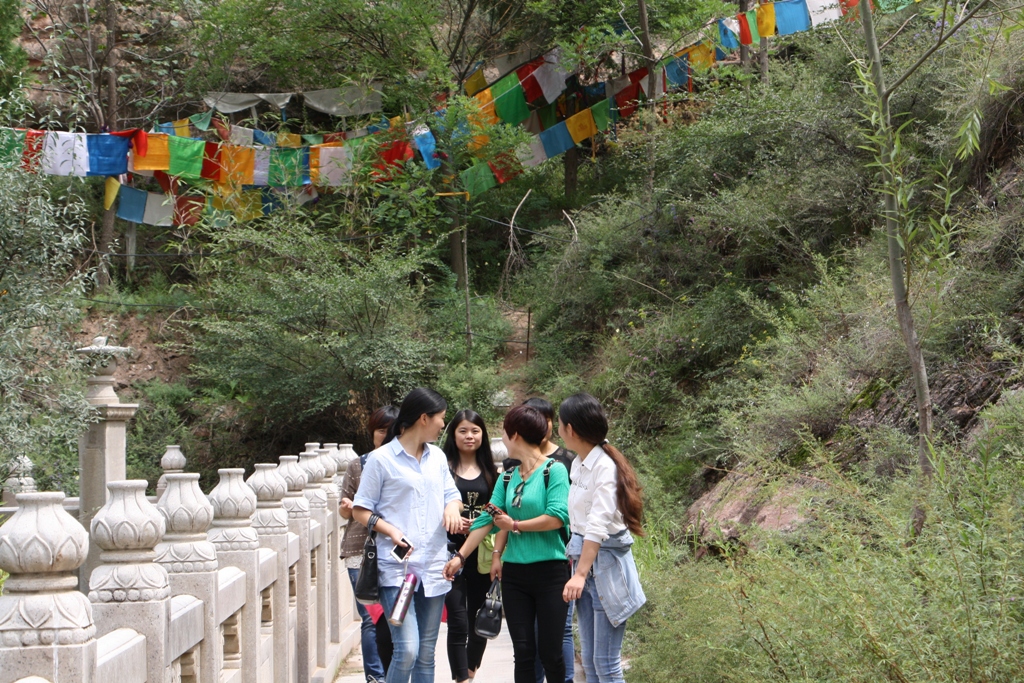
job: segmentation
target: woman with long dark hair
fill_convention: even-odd
[[[366,606],[357,603],[357,609],[361,619],[361,646],[364,674],[367,683],[383,683],[390,658],[390,638],[385,642],[378,642],[376,627]],[[363,547],[368,533],[365,525],[353,520],[346,525],[341,548],[341,557],[344,561],[353,589],[363,560]],[[370,452],[349,463],[342,482],[341,493],[342,497],[339,512],[344,519],[352,518],[353,500],[360,483],[363,466]],[[388,430],[399,412],[397,407],[389,405],[378,408],[372,413],[368,421],[367,427],[372,439],[374,451],[382,445]],[[378,648],[379,644],[387,651],[386,662]]]
[[[635,471],[623,454],[607,441],[608,422],[601,404],[592,395],[581,393],[566,398],[559,406],[559,433],[567,447],[579,454],[572,467],[569,506],[571,538],[567,552],[575,568],[572,578],[564,585],[563,596],[564,601],[575,600],[580,634],[582,662],[589,683],[623,683],[621,652],[626,620],[646,602],[631,551],[632,534],[643,535],[641,489]]]
[[[548,681],[558,683],[565,681],[565,664],[562,651],[562,636],[568,608],[561,595],[569,574],[562,529],[567,522],[568,476],[565,469],[543,454],[541,447],[547,433],[547,421],[541,412],[531,406],[521,405],[511,409],[505,417],[503,440],[511,456],[521,463],[498,479],[490,502],[498,509],[494,517],[485,511],[472,523],[467,541],[444,568],[444,577],[451,581],[459,570],[468,571],[466,556],[474,551],[493,527],[510,532],[504,549],[501,583],[505,618],[513,645],[515,664],[514,683],[535,683],[534,660],[539,653]]]
[[[447,558],[447,532],[456,533],[462,529],[461,498],[442,450],[433,444],[443,429],[447,403],[436,391],[417,387],[405,397],[384,444],[373,452],[367,460],[353,505],[353,518],[377,533],[380,601],[386,615],[391,614],[406,576],[411,573],[418,581],[405,617],[400,625],[391,624],[393,655],[386,677],[388,683],[434,683],[434,656],[445,596],[450,586],[441,574]],[[405,555],[403,560],[394,559],[391,552],[398,547]]]
[[[479,414],[469,409],[456,413],[448,428],[448,435],[443,447],[456,485],[461,493],[463,506],[462,515],[463,528],[459,534],[449,534],[450,549],[455,550],[464,545],[470,526],[490,499],[497,477],[485,422]],[[451,589],[446,597],[448,633],[447,641],[449,662],[454,680],[460,683],[474,679],[480,666],[488,639],[477,635],[473,626],[476,614],[482,605],[490,584],[489,572],[480,573],[477,553],[491,553],[491,548],[478,548],[466,557],[466,567],[453,580]]]

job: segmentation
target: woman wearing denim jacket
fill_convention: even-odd
[[[623,683],[621,652],[626,620],[646,602],[631,551],[632,534],[643,535],[641,490],[634,470],[622,453],[608,443],[608,422],[600,403],[590,394],[577,394],[564,400],[559,407],[559,434],[568,448],[580,454],[572,466],[569,505],[570,528],[572,536],[566,551],[576,569],[562,592],[564,601],[576,600],[583,666],[587,680],[593,683]]]

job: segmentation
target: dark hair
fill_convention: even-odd
[[[388,429],[398,416],[399,409],[392,405],[386,405],[379,408],[372,413],[368,420],[367,427],[372,437],[373,433],[380,429]]]
[[[493,490],[497,477],[485,421],[478,413],[469,409],[464,409],[456,414],[449,424],[447,436],[443,448],[453,475],[460,460],[460,454],[455,442],[455,431],[463,421],[467,421],[479,427],[482,433],[482,439],[481,444],[476,451],[476,461],[483,474],[489,490]]]
[[[426,414],[430,416],[447,411],[447,401],[439,394],[430,388],[418,387],[408,393],[402,402],[395,420],[390,426],[384,443],[389,442],[414,424],[422,415]]]
[[[537,409],[548,420],[554,422],[555,418],[555,413],[553,405],[545,399],[540,397],[533,397],[525,400],[522,404]]]
[[[509,435],[519,434],[527,443],[537,446],[542,444],[547,435],[548,429],[548,421],[540,411],[532,406],[520,405],[509,410],[504,419],[503,426],[505,433]]]
[[[572,426],[574,432],[582,441],[595,445],[601,445],[615,463],[618,473],[617,500],[619,509],[628,528],[636,535],[644,535],[642,524],[643,508],[640,485],[635,470],[622,453],[607,442],[608,421],[600,402],[594,397],[584,392],[567,398],[559,405],[559,418],[561,423]]]

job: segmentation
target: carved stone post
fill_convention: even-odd
[[[259,537],[252,525],[252,518],[257,506],[256,493],[243,481],[244,469],[240,468],[218,469],[220,481],[208,496],[214,510],[214,520],[208,536],[216,549],[220,566],[234,566],[246,573],[246,601],[241,611],[240,638],[242,683],[257,683],[260,659],[259,646],[260,640],[262,600],[257,582],[259,577]]]
[[[167,474],[167,487],[157,506],[166,521],[166,531],[162,541],[156,548],[157,561],[166,569],[169,577],[172,595],[191,595],[204,602],[204,638],[200,647],[200,681],[218,681],[220,674],[221,648],[216,606],[218,590],[218,563],[216,550],[208,538],[207,532],[213,520],[213,508],[199,487],[197,473]]]
[[[327,540],[325,558],[327,563],[329,582],[327,598],[329,602],[328,621],[329,638],[332,643],[340,642],[341,633],[339,619],[341,607],[340,602],[341,569],[340,550],[340,516],[338,512],[340,500],[339,490],[335,483],[337,471],[337,465],[332,449],[325,448],[318,451],[325,470],[323,488],[327,496]]]
[[[167,445],[160,462],[163,472],[158,481],[156,488],[157,501],[161,498],[166,488],[166,476],[169,474],[183,473],[186,463],[186,459],[179,445]]]
[[[89,542],[87,531],[61,505],[66,495],[59,492],[17,494],[18,511],[0,528],[0,569],[9,573],[0,600],[0,683],[12,683],[21,679],[36,676],[55,681],[93,683],[96,665],[95,628],[91,606],[86,596],[77,590],[78,582],[76,571],[87,558]]]
[[[131,480],[108,483],[110,498],[94,517],[91,524],[91,539],[101,550],[99,557],[101,564],[94,569],[90,577],[89,594],[97,627],[97,636],[102,636],[119,628],[129,627],[146,637],[147,675],[149,681],[162,681],[165,675],[167,634],[170,612],[170,586],[166,569],[156,562],[155,548],[165,534],[165,521],[160,512],[145,496],[147,480]]]
[[[131,352],[129,348],[106,345],[107,337],[95,337],[92,345],[76,351],[94,357],[95,375],[87,380],[86,400],[98,411],[99,421],[90,424],[88,430],[79,438],[79,475],[80,497],[79,521],[88,528],[92,518],[107,501],[107,483],[126,479],[126,423],[136,412],[138,404],[121,404],[114,390],[114,373],[117,366],[117,357]],[[89,556],[80,571],[82,589],[86,587],[93,568],[99,564],[99,547],[91,547]]]
[[[495,468],[499,471],[501,471],[503,462],[508,456],[508,452],[503,442],[501,437],[491,438],[491,446],[492,458]]]
[[[311,588],[313,595],[311,602],[311,629],[315,659],[315,666],[326,666],[328,631],[327,623],[329,592],[329,581],[327,569],[328,499],[323,486],[325,470],[318,451],[319,443],[309,443],[299,457],[299,463],[307,475],[307,483],[303,492],[310,504],[310,517],[319,525],[320,541],[319,547],[313,548],[311,538],[311,547],[313,554],[308,561],[313,562]]]
[[[315,658],[315,647],[311,647],[311,610],[310,519],[310,504],[304,494],[307,478],[306,472],[298,465],[298,456],[281,456],[277,471],[285,479],[288,490],[282,502],[288,516],[288,530],[299,537],[299,559],[296,565],[295,585],[296,627],[294,646],[296,681],[308,681],[312,672],[311,657]]]
[[[271,613],[273,633],[273,681],[289,682],[290,660],[290,651],[288,635],[289,627],[288,536],[288,515],[281,502],[287,491],[287,482],[277,471],[277,466],[267,463],[255,464],[255,472],[246,482],[256,495],[257,506],[252,525],[257,532],[259,545],[276,553],[277,579],[273,587],[271,597]]]
[[[23,454],[14,458],[11,475],[5,483],[3,494],[3,504],[10,506],[16,505],[16,494],[21,493],[29,493],[37,491],[33,476],[33,462]]]

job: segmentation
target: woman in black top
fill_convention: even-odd
[[[470,525],[490,499],[497,477],[485,423],[482,417],[475,412],[467,409],[457,413],[451,422],[444,448],[454,480],[462,496],[463,508],[463,534],[449,534],[450,548],[458,549],[464,544]],[[473,680],[481,662],[487,640],[476,634],[473,627],[477,611],[482,605],[491,582],[489,574],[478,572],[478,553],[489,550],[476,550],[465,559],[463,571],[454,578],[452,587],[445,600],[448,628],[448,655],[453,679],[459,683]]]

